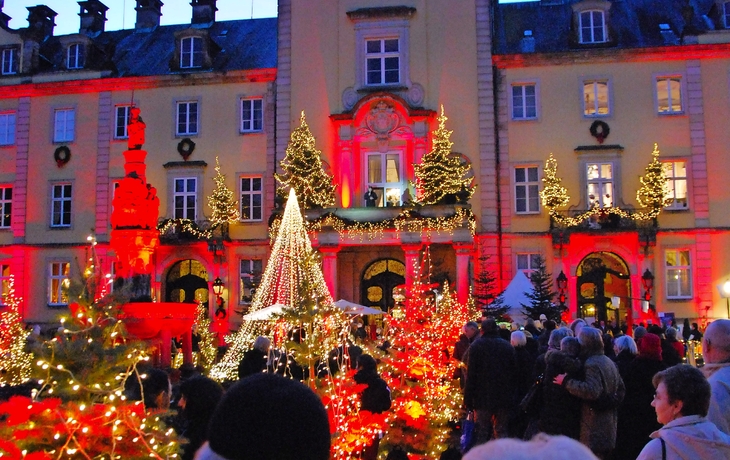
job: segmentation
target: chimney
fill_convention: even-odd
[[[107,21],[106,16],[106,11],[109,9],[99,0],[87,0],[83,1],[79,1],[80,9],[80,28],[79,33],[91,36],[95,36],[104,31],[105,22]]]
[[[215,22],[215,13],[217,10],[216,4],[217,0],[192,0],[190,4],[192,7],[192,24],[201,24],[199,25],[211,24]]]
[[[525,30],[523,37],[520,43],[520,49],[521,53],[535,53],[535,41],[532,30]]]
[[[137,13],[135,28],[137,30],[152,30],[160,25],[160,18],[162,14],[161,9],[163,5],[162,0],[136,0],[137,5],[135,9]]]
[[[39,41],[42,41],[53,35],[53,29],[55,25],[54,18],[58,14],[46,5],[38,5],[31,7],[26,7],[29,12],[28,17],[28,30],[33,37]]]
[[[4,0],[0,0],[0,28],[9,29],[9,22],[11,18],[10,16],[2,12],[4,5]]]

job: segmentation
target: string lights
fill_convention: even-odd
[[[26,338],[28,334],[24,328],[20,312],[21,298],[15,297],[14,276],[11,275],[8,281],[7,292],[3,294],[3,302],[5,309],[0,315],[0,386],[25,384],[30,378],[33,355],[26,351]]]
[[[210,219],[213,226],[217,226],[226,223],[235,223],[240,217],[240,213],[238,209],[238,203],[234,198],[234,193],[225,184],[225,175],[222,174],[218,156],[216,156],[216,166],[215,168],[216,174],[213,179],[216,185],[215,189],[208,198],[208,204],[212,211]],[[245,217],[250,218],[250,216]]]
[[[210,230],[200,230],[199,226],[191,219],[176,218],[166,219],[158,224],[157,229],[163,236],[174,228],[178,229],[178,233],[187,233],[196,238],[201,239],[208,239],[212,237],[213,232]]]

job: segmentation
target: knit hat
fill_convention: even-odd
[[[328,460],[330,453],[330,431],[327,413],[319,397],[302,383],[273,374],[259,373],[239,381],[228,390],[216,409],[209,426],[209,445],[202,448],[197,457],[201,459],[251,460]]]
[[[639,326],[634,329],[633,333],[635,341],[637,341],[637,342],[643,338],[647,332],[646,328],[642,326]]]
[[[656,334],[651,333],[647,333],[637,344],[640,357],[650,359],[661,361],[662,357],[661,340]]]

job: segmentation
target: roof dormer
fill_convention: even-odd
[[[583,46],[604,45],[609,44],[613,41],[609,31],[609,11],[612,3],[607,0],[584,0],[572,5],[573,13],[573,30],[576,32],[574,38],[576,46]]]
[[[77,70],[84,69],[89,67],[90,55],[93,45],[92,41],[88,36],[81,34],[70,35],[59,37],[59,41],[63,50],[63,62],[60,67],[67,70]]]
[[[219,48],[211,39],[207,29],[191,28],[174,33],[175,41],[175,55],[172,60],[171,65],[172,70],[183,70],[206,69],[212,67],[213,59],[215,54]]]

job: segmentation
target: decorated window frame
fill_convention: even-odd
[[[53,109],[53,130],[52,143],[69,143],[75,141],[76,111],[76,107],[61,107]]]
[[[669,300],[685,300],[692,299],[693,293],[693,281],[694,272],[693,268],[694,252],[690,247],[682,246],[664,248],[663,258],[665,289],[666,298]]]
[[[363,179],[366,192],[371,186],[377,196],[376,207],[396,207],[402,205],[402,196],[408,186],[408,182],[405,169],[404,158],[406,153],[403,149],[397,148],[390,148],[385,151],[375,150],[363,150],[363,171],[364,177]],[[399,180],[395,181],[388,180],[389,167],[394,160]],[[377,165],[372,160],[378,160],[380,175],[379,179],[374,173],[378,172],[370,167]]]
[[[188,162],[181,161],[163,165],[166,171],[167,181],[167,197],[166,216],[177,221],[186,220],[186,217],[178,218],[176,214],[175,192],[176,180],[181,179],[194,179],[196,183],[196,189],[195,193],[183,194],[186,196],[195,196],[195,205],[194,218],[189,220],[196,222],[204,218],[202,214],[204,180],[207,163],[201,161],[197,162],[188,161]]]
[[[540,193],[541,185],[541,169],[539,165],[531,164],[521,164],[513,166],[513,172],[512,176],[514,199],[514,210],[517,215],[532,215],[541,213]],[[520,203],[524,202],[524,208],[521,209]]]
[[[610,164],[611,170],[611,190],[610,194],[613,207],[625,207],[621,199],[621,154],[619,150],[605,151],[599,153],[581,153],[579,163],[581,173],[580,174],[581,200],[577,209],[591,209],[595,206],[591,202],[596,199],[595,195],[591,201],[589,186],[592,183],[597,185],[601,185],[608,182],[600,166],[597,167],[601,177],[589,180],[589,165],[597,165]],[[599,202],[601,209],[606,207],[605,202]]]
[[[65,289],[70,280],[71,272],[71,262],[67,259],[56,259],[48,262],[47,267],[47,303],[49,307],[63,307],[69,305],[69,299]]]
[[[50,205],[49,226],[53,229],[71,229],[73,220],[73,191],[74,187],[72,181],[64,181],[60,182],[55,182],[51,183],[50,192]]]
[[[581,79],[580,91],[582,116],[589,119],[611,117],[613,108],[613,94],[612,79],[608,77],[586,77]]]
[[[189,137],[196,137],[200,135],[201,129],[201,102],[200,98],[187,98],[174,101],[174,135],[176,138]]]
[[[690,208],[690,187],[689,180],[690,162],[685,158],[671,158],[662,161],[662,166],[667,179],[667,192],[673,201],[664,209],[670,211],[688,211]]]
[[[379,88],[397,88],[402,87],[411,88],[409,57],[409,27],[410,23],[408,19],[391,19],[389,20],[375,20],[359,21],[355,23],[356,43],[355,61],[356,65],[356,89]],[[368,56],[372,59],[381,59],[382,64],[386,58],[398,57],[398,82],[387,82],[383,81],[376,83],[368,83]],[[384,40],[397,40],[398,48],[397,53],[383,49],[383,53],[376,54],[368,54],[368,42],[382,41]]]
[[[16,140],[17,117],[15,111],[9,111],[5,112],[0,112],[0,146],[9,146],[14,145]]]
[[[113,140],[123,140],[128,138],[127,127],[130,119],[132,104],[118,104],[114,106],[114,125]]]
[[[248,133],[258,133],[263,131],[264,127],[264,99],[261,95],[257,97],[241,97],[239,100],[239,133],[243,134]]]
[[[254,257],[248,258],[244,257],[239,260],[239,305],[250,305],[254,296],[256,288],[260,282],[263,274],[263,259]]]
[[[239,180],[240,218],[240,222],[259,222],[263,220],[264,212],[263,204],[264,202],[264,176],[261,174],[246,174],[239,176]]]
[[[684,116],[687,112],[687,105],[686,96],[687,92],[686,85],[686,79],[684,73],[658,73],[653,75],[654,108],[657,115],[661,117],[668,116]],[[665,105],[663,96],[666,91],[667,100]],[[680,94],[675,94],[676,90]],[[678,102],[679,106],[675,107]]]
[[[527,121],[538,120],[540,117],[540,81],[537,79],[533,80],[521,80],[510,82],[510,93],[508,98],[511,121]],[[533,103],[529,104],[531,98]],[[529,112],[531,108],[534,112]]]
[[[173,178],[172,200],[173,199],[172,205],[173,209],[172,217],[176,219],[186,219],[194,221],[198,221],[198,210],[200,187],[199,178],[192,176],[182,176]],[[192,198],[192,204],[190,201]]]

